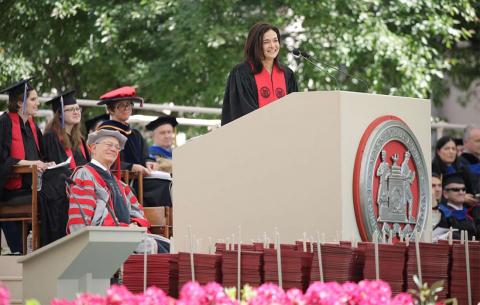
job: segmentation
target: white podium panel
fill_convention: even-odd
[[[251,113],[206,135],[197,138],[174,150],[173,196],[175,204],[174,223],[174,234],[179,250],[187,250],[187,235],[190,224],[195,238],[200,238],[205,249],[209,237],[216,241],[237,234],[239,225],[242,231],[242,241],[248,242],[262,238],[264,231],[272,238],[274,228],[278,228],[283,242],[290,242],[302,238],[303,232],[315,237],[317,231],[324,234],[327,240],[359,238],[353,203],[352,188],[354,162],[361,137],[370,123],[380,116],[393,115],[402,119],[412,130],[421,146],[426,164],[430,164],[430,101],[421,99],[335,91],[331,92],[302,92],[290,94],[278,101]]]

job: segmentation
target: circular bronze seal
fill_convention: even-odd
[[[421,148],[415,136],[409,127],[400,118],[393,116],[382,116],[373,121],[367,128],[362,137],[357,151],[354,168],[353,185],[353,195],[355,212],[358,228],[362,239],[371,241],[375,231],[379,237],[389,237],[395,240],[408,236],[412,241],[415,237],[415,230],[421,235],[425,227],[429,205],[429,185],[428,172]]]

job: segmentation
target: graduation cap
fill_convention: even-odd
[[[87,133],[92,129],[99,123],[110,120],[110,115],[108,114],[100,114],[102,115],[98,115],[90,119],[85,121],[85,125],[87,132]]]
[[[143,98],[136,96],[136,91],[134,87],[129,86],[125,86],[108,92],[104,94],[100,97],[100,101],[96,104],[99,105],[107,105],[115,102],[122,101],[127,101],[138,102],[142,105],[140,106],[143,107]]]
[[[61,115],[62,125],[62,129],[64,126],[64,106],[77,104],[77,102],[75,96],[75,90],[70,90],[72,91],[65,92],[61,94],[46,102],[46,104],[51,105],[54,113],[60,111]]]
[[[8,93],[10,101],[16,99],[19,95],[23,94],[22,109],[22,113],[25,113],[25,106],[27,98],[27,92],[32,90],[34,89],[29,82],[29,81],[33,79],[33,77],[29,77],[31,78],[23,79],[12,85],[7,88],[1,90],[0,93]]]
[[[161,116],[160,116],[156,119],[152,121],[146,125],[146,129],[149,130],[153,131],[154,130],[158,127],[165,124],[169,124],[173,126],[171,127],[175,127],[179,124],[178,123],[175,117],[168,115],[163,115]]]
[[[464,173],[460,172],[455,172],[457,173],[448,174],[443,177],[442,184],[444,188],[448,185],[454,183],[460,184],[464,184],[465,186],[465,182]]]

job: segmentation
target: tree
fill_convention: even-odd
[[[454,79],[463,80],[467,64],[456,48],[459,41],[478,41],[477,3],[470,0],[455,0],[389,1],[381,0],[346,1],[276,0],[272,1],[180,0],[176,1],[158,0],[125,1],[51,0],[40,1],[12,0],[0,0],[0,57],[2,64],[0,84],[8,83],[28,74],[36,76],[36,84],[41,92],[74,88],[83,97],[94,99],[104,92],[120,85],[137,84],[139,93],[151,102],[173,102],[177,104],[216,107],[221,105],[226,78],[231,68],[243,58],[242,49],[248,30],[255,22],[263,20],[279,26],[289,47],[300,47],[314,55],[323,64],[329,65],[368,81],[368,92],[429,98],[434,87],[434,97],[438,99],[446,72]],[[294,67],[302,90],[330,90],[338,88],[334,79],[339,79],[341,89],[367,92],[364,84],[332,69],[318,71],[311,65],[293,57],[283,48],[280,60]],[[478,76],[478,69],[472,70],[467,80]]]

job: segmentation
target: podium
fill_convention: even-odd
[[[78,293],[86,292],[104,295],[110,286],[110,279],[141,241],[146,232],[146,228],[115,227],[86,227],[81,230],[58,240],[20,259],[19,262],[23,264],[23,293],[24,299],[35,298],[42,304],[49,304],[53,298],[61,298],[74,299]]]
[[[338,91],[325,92],[299,92],[290,94],[275,102],[248,114],[216,130],[188,142],[174,151],[173,194],[175,208],[174,219],[174,234],[178,250],[188,250],[188,226],[205,249],[210,237],[213,241],[231,239],[233,234],[238,235],[240,225],[243,243],[261,239],[265,231],[272,240],[274,228],[278,229],[282,242],[292,242],[302,238],[303,232],[315,237],[317,230],[327,241],[360,239],[353,202],[352,188],[355,159],[361,138],[370,123],[379,117],[392,115],[399,118],[408,125],[418,140],[430,176],[431,152],[430,101],[421,99]],[[424,238],[428,240],[428,230],[426,230]]]

